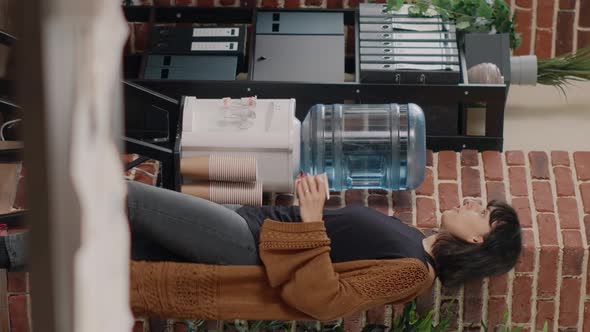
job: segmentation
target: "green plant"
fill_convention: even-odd
[[[183,320],[181,321],[177,321],[177,323],[184,324],[188,332],[196,332],[198,331],[200,326],[204,325],[205,321],[206,320]],[[168,326],[167,328],[166,326],[164,331],[168,331]]]
[[[515,32],[515,14],[511,17],[510,9],[507,3],[503,0],[413,0],[408,10],[410,16],[427,17],[436,15],[440,15],[444,21],[455,21],[457,30],[468,32],[479,32],[506,33],[510,34],[510,48],[515,49],[521,45],[521,35]],[[387,0],[388,10],[399,10],[404,3],[404,0]]]
[[[417,311],[417,306],[415,300],[406,305],[402,314],[395,320],[392,328],[387,332],[443,332],[448,326],[452,317],[452,316],[448,308],[443,312],[441,314],[442,318],[438,324],[434,324],[434,310],[430,310],[424,317],[420,317]],[[388,326],[382,325],[376,325],[372,324],[364,327],[362,332],[382,332],[387,331]]]
[[[434,310],[430,310],[425,317],[420,317],[416,310],[417,306],[415,301],[413,301],[405,306],[403,314],[394,321],[393,331],[408,331],[423,332],[430,331],[435,332],[444,331],[449,324],[452,317],[449,307],[443,312],[441,312],[442,319],[440,323],[434,325]]]
[[[276,332],[278,331],[287,332],[291,330],[291,325],[297,323],[294,321],[285,321],[275,320],[271,321],[257,320],[250,321],[236,320],[232,323],[227,322],[224,324],[225,328],[233,328],[240,332]],[[310,322],[307,324],[298,323],[298,331],[307,332],[344,332],[341,322],[333,323],[324,323]],[[212,331],[215,332],[222,332],[220,331]]]
[[[272,320],[273,321],[263,320],[246,321],[244,320],[234,320],[233,323],[225,322],[224,323],[225,328],[229,328],[233,327],[239,332],[253,332],[276,331],[281,331],[286,332],[290,330],[288,321]]]
[[[538,68],[537,83],[547,85],[557,86],[565,93],[564,89],[566,85],[572,81],[585,81],[590,80],[590,46],[579,50],[575,52],[554,58],[543,60],[538,60]]]
[[[323,332],[328,331],[343,332],[344,330],[343,326],[342,325],[342,321],[338,321],[338,323],[331,325],[324,325],[322,324],[319,330]]]
[[[404,311],[393,323],[391,328],[385,325],[373,324],[366,325],[361,332],[442,332],[448,327],[453,316],[448,306],[441,314],[441,320],[438,324],[434,324],[434,310],[430,310],[426,315],[422,317],[418,314],[416,301],[413,301],[404,307]],[[231,323],[226,321],[225,326],[226,329],[231,328],[235,329],[239,332],[275,332],[280,331],[287,332],[291,330],[291,325],[295,323],[294,321],[252,321],[236,320]],[[310,322],[311,324],[298,325],[298,331],[309,332],[345,332],[340,320],[338,323],[322,323]],[[519,332],[521,329],[517,327],[512,328],[508,327],[509,315],[508,309],[504,312],[503,323],[493,328],[492,332]],[[485,332],[491,331],[482,320],[482,326]],[[548,332],[548,325],[546,321],[541,332]],[[197,326],[201,326],[203,321],[195,321],[194,323],[200,322]],[[208,331],[211,332],[223,332],[221,331]],[[197,330],[188,329],[192,332]]]
[[[506,309],[504,313],[503,322],[501,325],[497,326],[494,327],[493,332],[517,332],[521,331],[521,329],[517,327],[513,327],[513,328],[508,327],[509,313],[507,309]],[[546,321],[541,332],[548,332],[548,325]],[[490,331],[486,324],[482,321],[482,325],[484,329],[485,332],[486,332]]]
[[[504,313],[503,322],[501,325],[497,326],[494,327],[493,332],[519,332],[520,328],[516,327],[512,328],[508,327],[509,313],[507,309],[506,309]],[[484,329],[484,331],[488,332],[490,330],[489,329],[486,324],[482,321],[482,325]]]

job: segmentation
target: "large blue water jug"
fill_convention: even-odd
[[[391,190],[404,190],[417,188],[424,180],[426,151],[425,142],[425,121],[422,109],[414,104],[352,105],[343,104],[325,105],[319,104],[312,108],[303,122],[301,133],[301,164],[302,170],[311,174],[327,173],[331,190],[367,188],[381,188]]]

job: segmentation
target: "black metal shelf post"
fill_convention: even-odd
[[[125,149],[127,153],[136,153],[142,156],[160,161],[161,165],[161,169],[162,187],[180,192],[181,181],[180,176],[180,148],[182,129],[182,104],[176,100],[159,94],[144,88],[131,82],[124,82],[125,102],[125,112],[128,117],[132,114],[138,115],[152,111],[162,111],[166,113],[167,121],[167,136],[165,140],[149,142],[139,139],[141,138],[124,137]]]
[[[8,144],[6,143],[0,142],[0,163],[13,163],[22,161],[22,144],[13,142]],[[21,109],[20,106],[8,100],[0,98],[0,113],[9,114],[20,113]],[[17,41],[16,37],[4,31],[0,31],[0,44],[10,47],[14,46]],[[3,78],[0,82],[0,96],[8,96],[12,97],[12,81]]]
[[[0,163],[10,163],[21,162],[23,159],[23,144],[20,142],[0,142]],[[0,223],[5,224],[8,228],[23,227],[25,226],[24,219],[26,212],[26,210],[0,214]],[[20,106],[6,99],[0,99],[0,113],[10,114],[11,113],[20,113],[21,110]],[[12,81],[5,79],[0,79],[0,96],[7,97],[13,97]],[[4,31],[0,31],[0,44],[10,47],[13,47],[17,41],[16,37]]]

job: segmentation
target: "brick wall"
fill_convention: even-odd
[[[537,54],[541,59],[570,52],[583,47],[590,46],[590,0],[512,0],[512,8],[517,12],[517,29],[523,33],[523,43],[520,48],[516,50],[515,54]]]
[[[459,153],[448,151],[428,154],[426,178],[422,186],[415,191],[354,190],[334,192],[327,206],[334,208],[354,203],[364,204],[424,229],[436,227],[442,211],[459,205],[466,198],[484,201],[499,198],[512,203],[519,213],[524,233],[524,252],[514,270],[505,275],[469,284],[456,291],[443,288],[437,283],[430,292],[419,299],[420,308],[441,310],[451,305],[454,313],[453,325],[467,331],[477,331],[482,320],[491,326],[500,322],[505,309],[510,309],[511,325],[523,327],[525,332],[540,329],[544,321],[548,321],[553,331],[590,331],[590,281],[588,277],[590,226],[590,152],[528,152],[518,151],[478,153],[470,149]],[[30,330],[28,279],[27,274],[0,270],[0,331],[24,332]],[[389,325],[401,308],[385,305],[342,319],[346,331],[359,331],[367,323],[384,323]],[[156,331],[188,331],[189,323],[182,321],[151,319],[138,319],[133,332]],[[154,184],[157,165],[151,162],[125,174],[129,179]],[[278,205],[290,205],[295,201],[291,195],[268,195],[269,202]],[[221,322],[208,321],[203,329],[217,329]],[[126,162],[137,156],[128,156]]]
[[[30,330],[30,321],[29,310],[30,306],[29,283],[29,278],[28,273],[22,272],[9,272],[0,268],[0,332],[8,331],[13,332],[26,332]],[[25,170],[23,166],[16,189],[16,195],[13,207],[14,211],[24,208],[24,182]],[[16,231],[15,229],[9,229],[1,228],[0,234],[4,234]]]
[[[428,154],[426,178],[421,187],[414,191],[354,190],[333,193],[327,206],[335,208],[355,203],[366,205],[423,229],[436,227],[443,211],[458,206],[465,199],[473,199],[485,202],[492,199],[508,200],[517,210],[523,227],[524,251],[515,269],[508,274],[468,284],[458,290],[444,289],[437,283],[430,292],[419,299],[419,307],[428,310],[432,308],[439,310],[452,305],[454,315],[452,326],[467,331],[480,331],[480,321],[491,327],[501,322],[506,308],[510,313],[510,323],[527,331],[541,330],[544,322],[549,322],[549,331],[590,331],[590,281],[588,277],[590,226],[590,152],[528,152],[518,151],[477,153],[471,149],[458,153],[447,151]],[[343,319],[345,330],[357,332],[367,323],[389,324],[401,308],[385,305]],[[187,331],[186,323],[169,320],[138,320],[135,332],[148,331],[150,324],[154,328],[168,326],[170,331]],[[269,200],[276,205],[290,205],[295,201],[291,195],[273,194]],[[212,321],[206,324],[213,330],[217,323]]]
[[[30,330],[30,322],[29,311],[30,301],[29,290],[28,273],[22,272],[8,272],[5,270],[0,270],[0,331],[21,332],[26,332]]]
[[[576,50],[583,47],[590,46],[590,0],[506,0],[517,14],[517,30],[522,33],[522,45],[513,53],[517,55],[535,54],[541,58],[549,58]],[[256,6],[260,7],[281,8],[317,7],[324,8],[356,8],[361,1],[357,0],[133,0],[134,5],[183,6],[200,6],[204,7],[219,6]],[[130,23],[131,36],[127,51],[131,52],[143,51],[147,44],[147,23]],[[349,52],[354,43],[347,42]],[[347,33],[349,41],[353,38],[352,33]],[[376,2],[385,2],[385,0],[377,0]]]

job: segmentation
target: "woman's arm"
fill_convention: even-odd
[[[281,296],[285,302],[294,308],[316,319],[323,321],[335,319],[379,304],[409,300],[423,289],[429,277],[428,272],[423,263],[414,259],[402,259],[388,262],[376,261],[359,265],[359,269],[343,277],[334,270],[330,256],[330,241],[321,217],[325,200],[325,187],[321,180],[312,176],[304,176],[297,179],[297,193],[299,201],[302,223],[287,224],[269,220],[264,221],[260,235],[259,254],[264,264],[271,287],[281,287]]]
[[[332,320],[379,304],[406,301],[414,297],[432,282],[427,270],[423,263],[416,259],[404,259],[381,261],[372,261],[360,265],[359,269],[352,272],[347,272],[344,277],[335,271],[330,258],[330,240],[326,234],[323,222],[295,223],[283,223],[270,220],[266,220],[261,229],[259,254],[264,264],[267,276],[271,287],[280,287],[283,300],[292,307],[316,319],[323,321]]]

